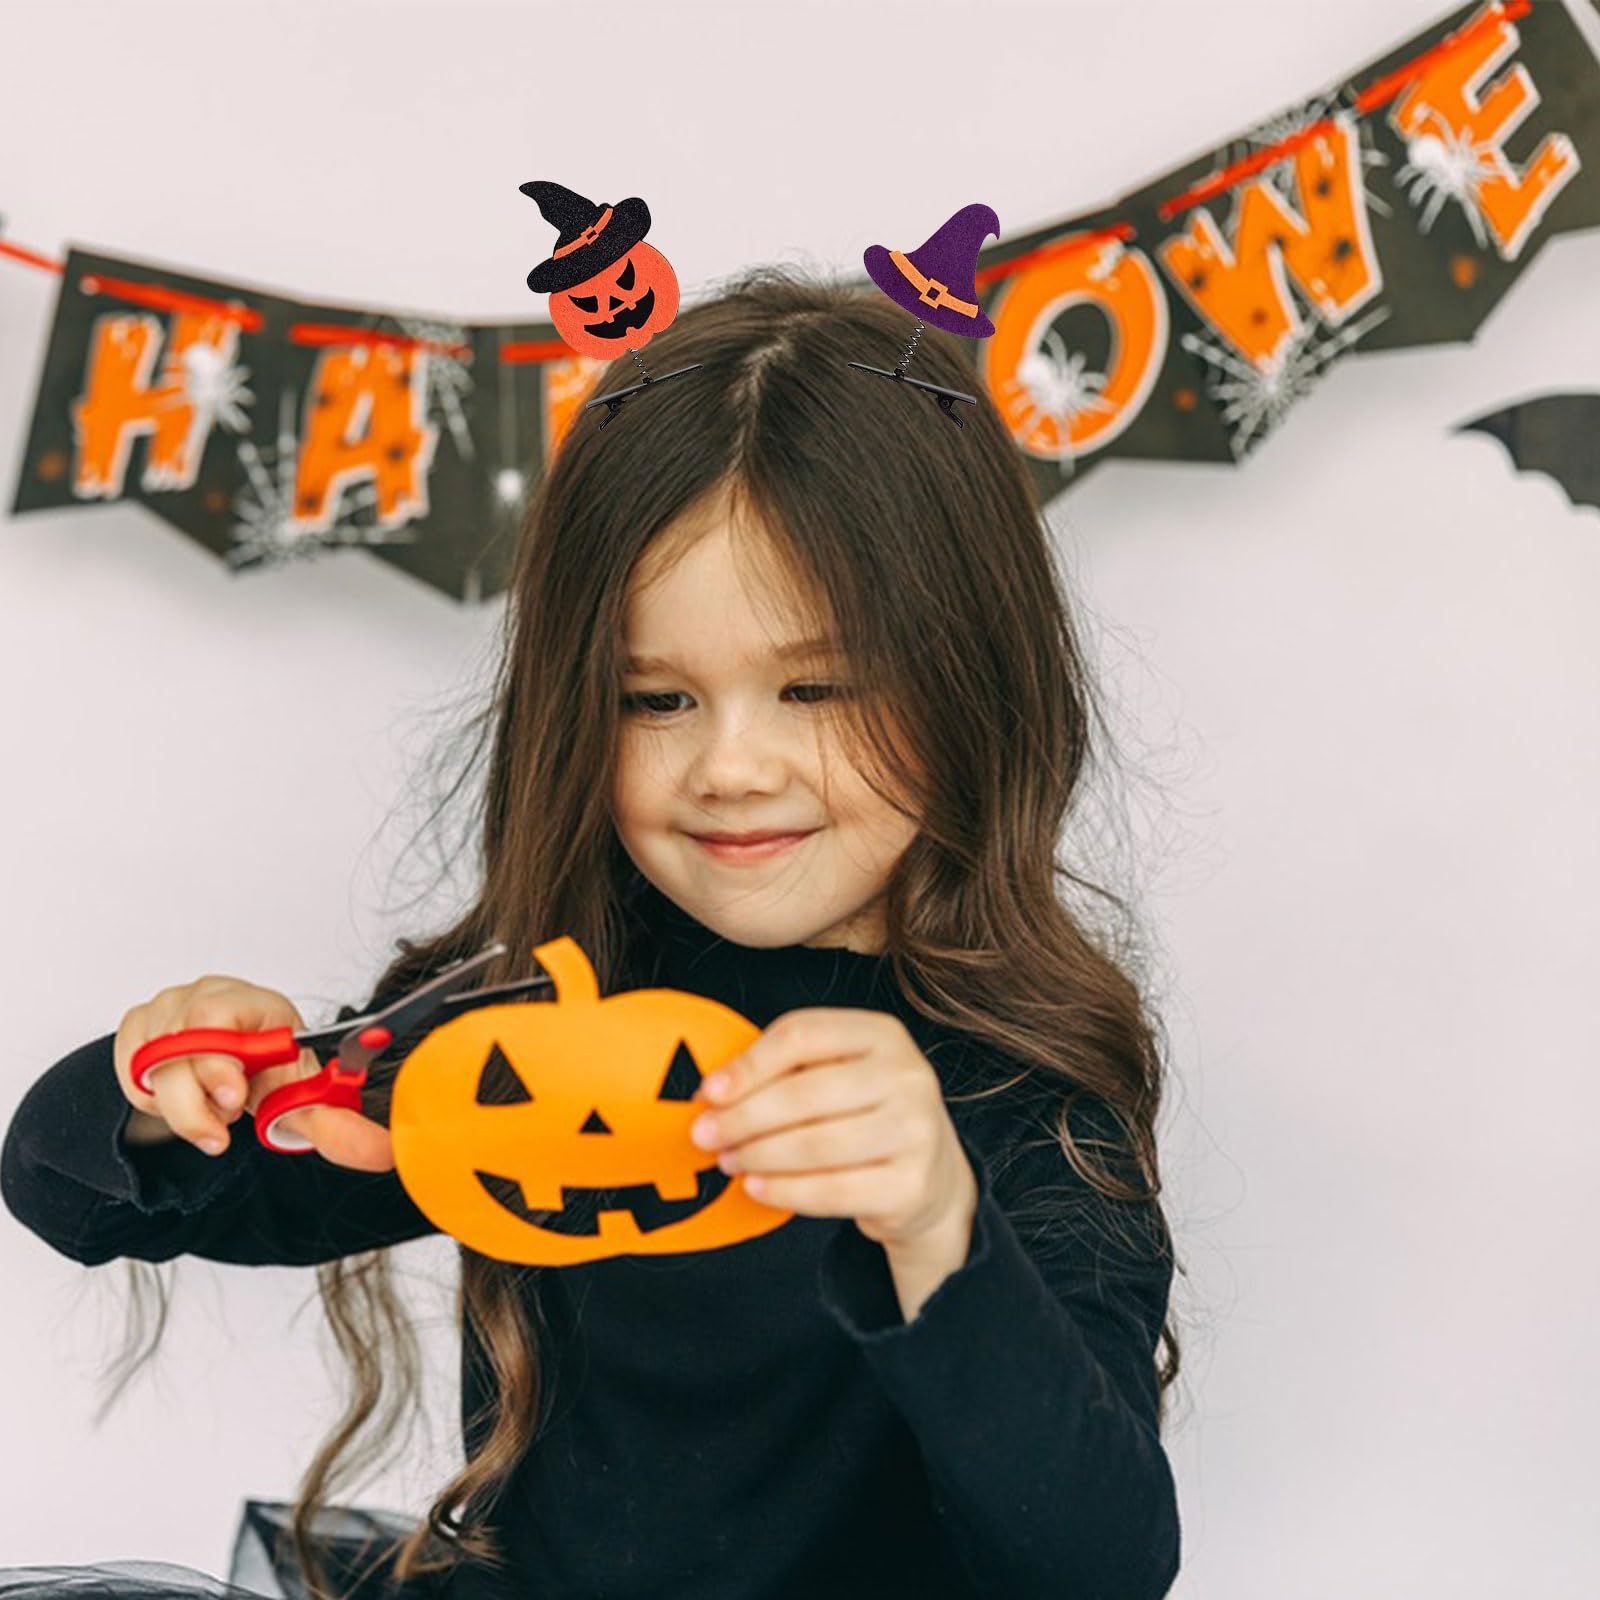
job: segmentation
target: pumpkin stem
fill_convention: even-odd
[[[554,981],[557,1001],[565,1007],[598,1003],[600,996],[597,976],[591,963],[579,944],[570,936],[562,936],[534,947],[534,957]]]

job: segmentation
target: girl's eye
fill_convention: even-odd
[[[640,711],[649,716],[668,715],[675,707],[661,702],[669,702],[682,695],[681,691],[623,693],[620,703],[624,712]],[[827,698],[842,694],[846,691],[840,684],[790,684],[789,689],[798,693],[802,691],[821,691],[817,698],[802,698],[802,704],[815,704]]]
[[[644,711],[652,715],[661,714],[673,708],[660,706],[659,702],[672,700],[677,692],[637,692],[622,694],[620,703],[624,712]]]

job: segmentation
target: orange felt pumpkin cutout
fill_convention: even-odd
[[[713,1000],[669,988],[628,991],[601,999],[593,966],[573,938],[561,937],[535,947],[534,956],[555,982],[555,1000],[487,1005],[466,1012],[430,1032],[403,1062],[392,1089],[390,1128],[399,1179],[419,1209],[437,1226],[482,1255],[520,1264],[562,1266],[620,1255],[672,1254],[727,1246],[777,1229],[795,1213],[758,1202],[689,1137],[689,1126],[704,1108],[691,1100],[702,1078],[746,1048],[761,1032],[747,1018]]]
[[[679,284],[671,264],[659,250],[642,241],[634,244],[627,254],[574,287],[549,294],[548,314],[564,341],[582,354],[609,361],[627,349],[641,349],[675,318],[679,304]]]

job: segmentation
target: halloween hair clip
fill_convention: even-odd
[[[643,240],[652,222],[645,201],[634,196],[614,204],[598,205],[557,182],[537,180],[520,184],[520,191],[532,198],[560,236],[549,258],[530,271],[526,283],[532,292],[549,295],[549,317],[565,343],[582,355],[608,361],[626,350],[640,370],[642,382],[585,403],[585,411],[604,405],[608,412],[600,427],[607,427],[630,396],[699,369],[700,362],[652,378],[637,352],[675,319],[679,303],[679,285],[668,258]]]
[[[915,250],[905,253],[874,244],[865,249],[863,260],[868,273],[881,292],[918,319],[907,347],[892,371],[855,361],[850,366],[933,394],[942,413],[958,427],[965,426],[952,409],[955,401],[976,404],[976,396],[907,377],[905,373],[926,324],[969,338],[989,338],[995,327],[979,303],[975,283],[977,259],[984,238],[1001,230],[996,212],[984,203],[973,203],[957,211]]]

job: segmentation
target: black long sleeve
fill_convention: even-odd
[[[998,1165],[1002,1178],[995,1184],[983,1155],[962,1135],[980,1193],[968,1257],[905,1323],[883,1249],[852,1226],[841,1227],[824,1256],[819,1279],[823,1301],[851,1337],[918,1440],[937,1516],[977,1593],[1017,1600],[1052,1597],[1160,1600],[1180,1569],[1180,1533],[1174,1481],[1157,1432],[1157,1392],[1152,1356],[1166,1311],[1172,1268],[1160,1212],[1103,1199],[1078,1177],[1054,1140],[1037,1141]],[[1074,1108],[1073,1133],[1106,1137],[1107,1126],[1089,1109]],[[1038,1219],[1025,1248],[1013,1217]]]
[[[14,1217],[60,1253],[91,1267],[122,1256],[158,1263],[186,1253],[222,1262],[285,1265],[314,1264],[439,1231],[414,1205],[395,1172],[373,1173],[338,1166],[315,1152],[285,1156],[262,1147],[247,1116],[230,1125],[228,1149],[213,1158],[183,1139],[129,1146],[123,1139],[132,1109],[115,1078],[112,1033],[86,1043],[53,1065],[28,1089],[11,1120],[0,1153],[0,1196]]]

